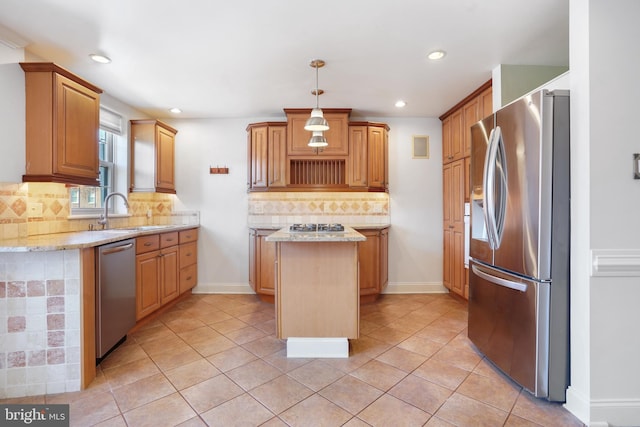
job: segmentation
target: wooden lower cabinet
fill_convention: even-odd
[[[358,243],[360,303],[366,303],[375,301],[388,284],[388,227],[371,229],[371,228],[355,230],[367,237],[366,241]],[[272,242],[267,242],[265,238],[277,230],[271,229],[250,229],[249,236],[249,283],[258,296],[263,301],[273,303],[275,299],[276,244]]]
[[[266,302],[274,303],[275,299],[275,274],[276,252],[276,244],[273,242],[267,242],[265,238],[277,230],[271,229],[250,229],[250,284],[260,299]]]
[[[181,294],[191,289],[197,282],[197,229],[144,236],[136,238],[136,319],[140,320],[176,298]],[[184,232],[196,236],[182,244],[180,244]]]
[[[380,229],[355,229],[365,236],[368,240],[358,243],[359,273],[360,299],[360,303],[368,303],[373,302],[377,299],[388,283],[388,228]]]

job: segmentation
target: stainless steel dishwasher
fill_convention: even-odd
[[[130,239],[103,245],[98,247],[98,259],[96,277],[96,357],[98,363],[116,346],[125,340],[127,332],[136,324],[135,251],[135,239]]]

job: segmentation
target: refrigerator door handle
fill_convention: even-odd
[[[495,179],[495,173],[497,150],[496,149],[500,128],[496,127],[491,131],[488,143],[485,159],[483,182],[483,210],[490,249],[496,249],[498,245],[495,215],[495,201],[494,197]]]
[[[517,282],[494,276],[483,271],[474,264],[472,267],[472,271],[478,276],[492,283],[508,288],[522,292],[526,292],[527,288],[527,284]]]

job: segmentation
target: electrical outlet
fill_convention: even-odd
[[[32,203],[28,203],[28,216],[34,218],[43,216],[43,204],[38,202],[30,202]]]
[[[264,208],[262,203],[260,202],[258,202],[254,204],[254,209],[253,209],[255,214],[260,214],[264,213]]]
[[[147,211],[146,217],[147,215],[147,218],[151,218],[152,216],[152,211],[153,210],[149,209]]]

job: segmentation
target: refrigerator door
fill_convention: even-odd
[[[541,257],[548,257],[548,252],[544,249],[550,245],[551,190],[551,135],[543,134],[542,125],[548,125],[543,109],[543,92],[537,92],[504,107],[496,113],[496,132],[499,128],[504,150],[503,164],[495,166],[498,170],[495,175],[503,174],[506,184],[506,202],[501,208],[496,201],[492,206],[497,217],[504,221],[501,237],[494,251],[493,265],[502,269],[540,280],[550,280],[549,263],[545,261],[541,266]],[[551,116],[548,121],[553,121]]]
[[[471,233],[469,254],[471,258],[477,259],[489,264],[493,263],[493,251],[489,243],[488,230],[485,221],[485,197],[484,186],[485,164],[488,151],[489,139],[494,127],[494,114],[471,126],[471,149],[470,182],[471,189],[470,200],[470,225],[470,233]]]
[[[548,363],[550,283],[530,280],[504,272],[471,260],[468,326],[468,336],[482,353],[507,375],[538,397],[548,397]]]

